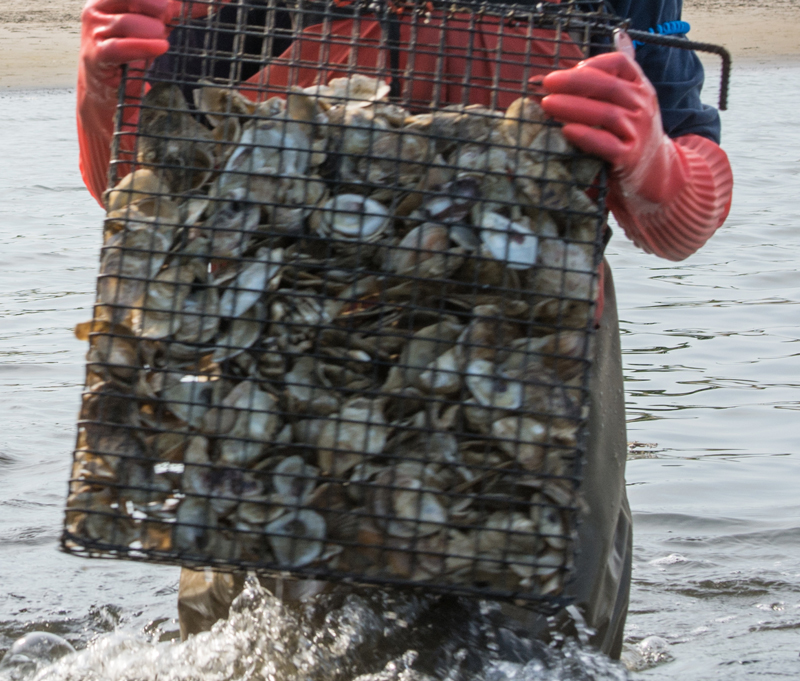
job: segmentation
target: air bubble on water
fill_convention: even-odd
[[[18,681],[29,677],[42,668],[65,656],[75,652],[73,646],[62,637],[46,632],[32,632],[16,640],[0,662],[0,681]]]
[[[650,564],[655,566],[664,565],[672,565],[687,562],[687,558],[680,554],[672,553],[670,555],[655,559],[650,561]]]
[[[635,645],[625,645],[621,657],[621,661],[629,671],[640,672],[674,660],[668,641],[660,636],[653,635],[645,638]]]

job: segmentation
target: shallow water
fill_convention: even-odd
[[[742,679],[759,676],[796,676],[800,671],[800,525],[796,484],[800,460],[795,450],[800,360],[798,311],[800,276],[794,264],[800,254],[799,208],[795,198],[800,170],[800,130],[793,121],[800,106],[800,91],[785,84],[799,81],[800,65],[735,70],[730,111],[723,115],[724,145],[732,160],[737,185],[731,217],[719,233],[700,253],[677,265],[640,253],[617,232],[608,249],[617,284],[625,354],[630,440],[637,442],[628,465],[629,494],[635,517],[634,589],[627,630],[632,664],[660,663],[632,677],[644,679]],[[84,345],[73,338],[71,327],[91,316],[102,213],[83,188],[77,171],[72,92],[57,91],[1,94],[0,239],[0,527],[0,656],[24,633],[40,630],[57,633],[85,652],[43,673],[46,678],[164,678],[165,669],[176,668],[173,678],[227,679],[246,676],[246,667],[204,667],[198,656],[216,650],[238,650],[249,661],[265,660],[258,614],[224,627],[187,647],[167,642],[176,636],[177,569],[107,561],[88,561],[62,555],[56,549],[83,370]],[[551,664],[549,677],[540,669],[501,665],[485,672],[486,680],[612,678],[620,673],[575,648]],[[401,661],[378,679],[408,678]]]

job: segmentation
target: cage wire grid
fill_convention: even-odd
[[[70,553],[404,587],[511,600],[542,609],[564,605],[574,559],[580,473],[585,447],[594,316],[605,223],[605,174],[601,163],[572,149],[536,104],[537,78],[556,68],[567,68],[606,45],[614,19],[575,3],[532,8],[480,5],[337,3],[329,1],[288,6],[256,2],[187,3],[166,55],[144,71],[128,67],[120,91],[94,318],[75,329],[90,347],[61,547]]]

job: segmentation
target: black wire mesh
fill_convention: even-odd
[[[536,104],[536,78],[555,68],[570,67],[606,42],[612,20],[602,13],[582,13],[571,3],[555,8],[307,3],[291,6],[244,2],[209,4],[208,13],[174,28],[171,51],[146,74],[129,69],[121,91],[94,318],[76,331],[91,344],[62,544],[71,553],[426,588],[542,604],[560,603],[572,568],[597,283],[605,215],[603,165],[571,148]],[[188,2],[185,16],[204,14]]]

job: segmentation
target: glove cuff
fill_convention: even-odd
[[[724,221],[730,209],[733,181],[731,170],[726,153],[711,140],[695,135],[685,135],[674,140],[675,160],[670,169],[666,183],[665,198],[659,203],[648,202],[623,193],[618,184],[612,179],[608,201],[609,206],[628,237],[638,246],[647,252],[675,261],[684,259],[702,247]]]
[[[84,183],[94,198],[104,207],[102,196],[108,186],[108,174],[111,156],[111,145],[113,137],[116,112],[119,101],[119,83],[121,79],[121,70],[117,67],[116,71],[120,73],[115,86],[112,81],[98,82],[90,80],[84,68],[79,69],[77,88],[77,123],[79,147],[79,166]],[[145,86],[143,79],[145,62],[137,62],[128,67],[137,75],[128,80],[125,95],[126,108],[124,112],[123,129],[135,130],[138,114],[135,104],[141,100]],[[125,136],[121,142],[121,147],[129,151],[133,145],[133,139]]]

